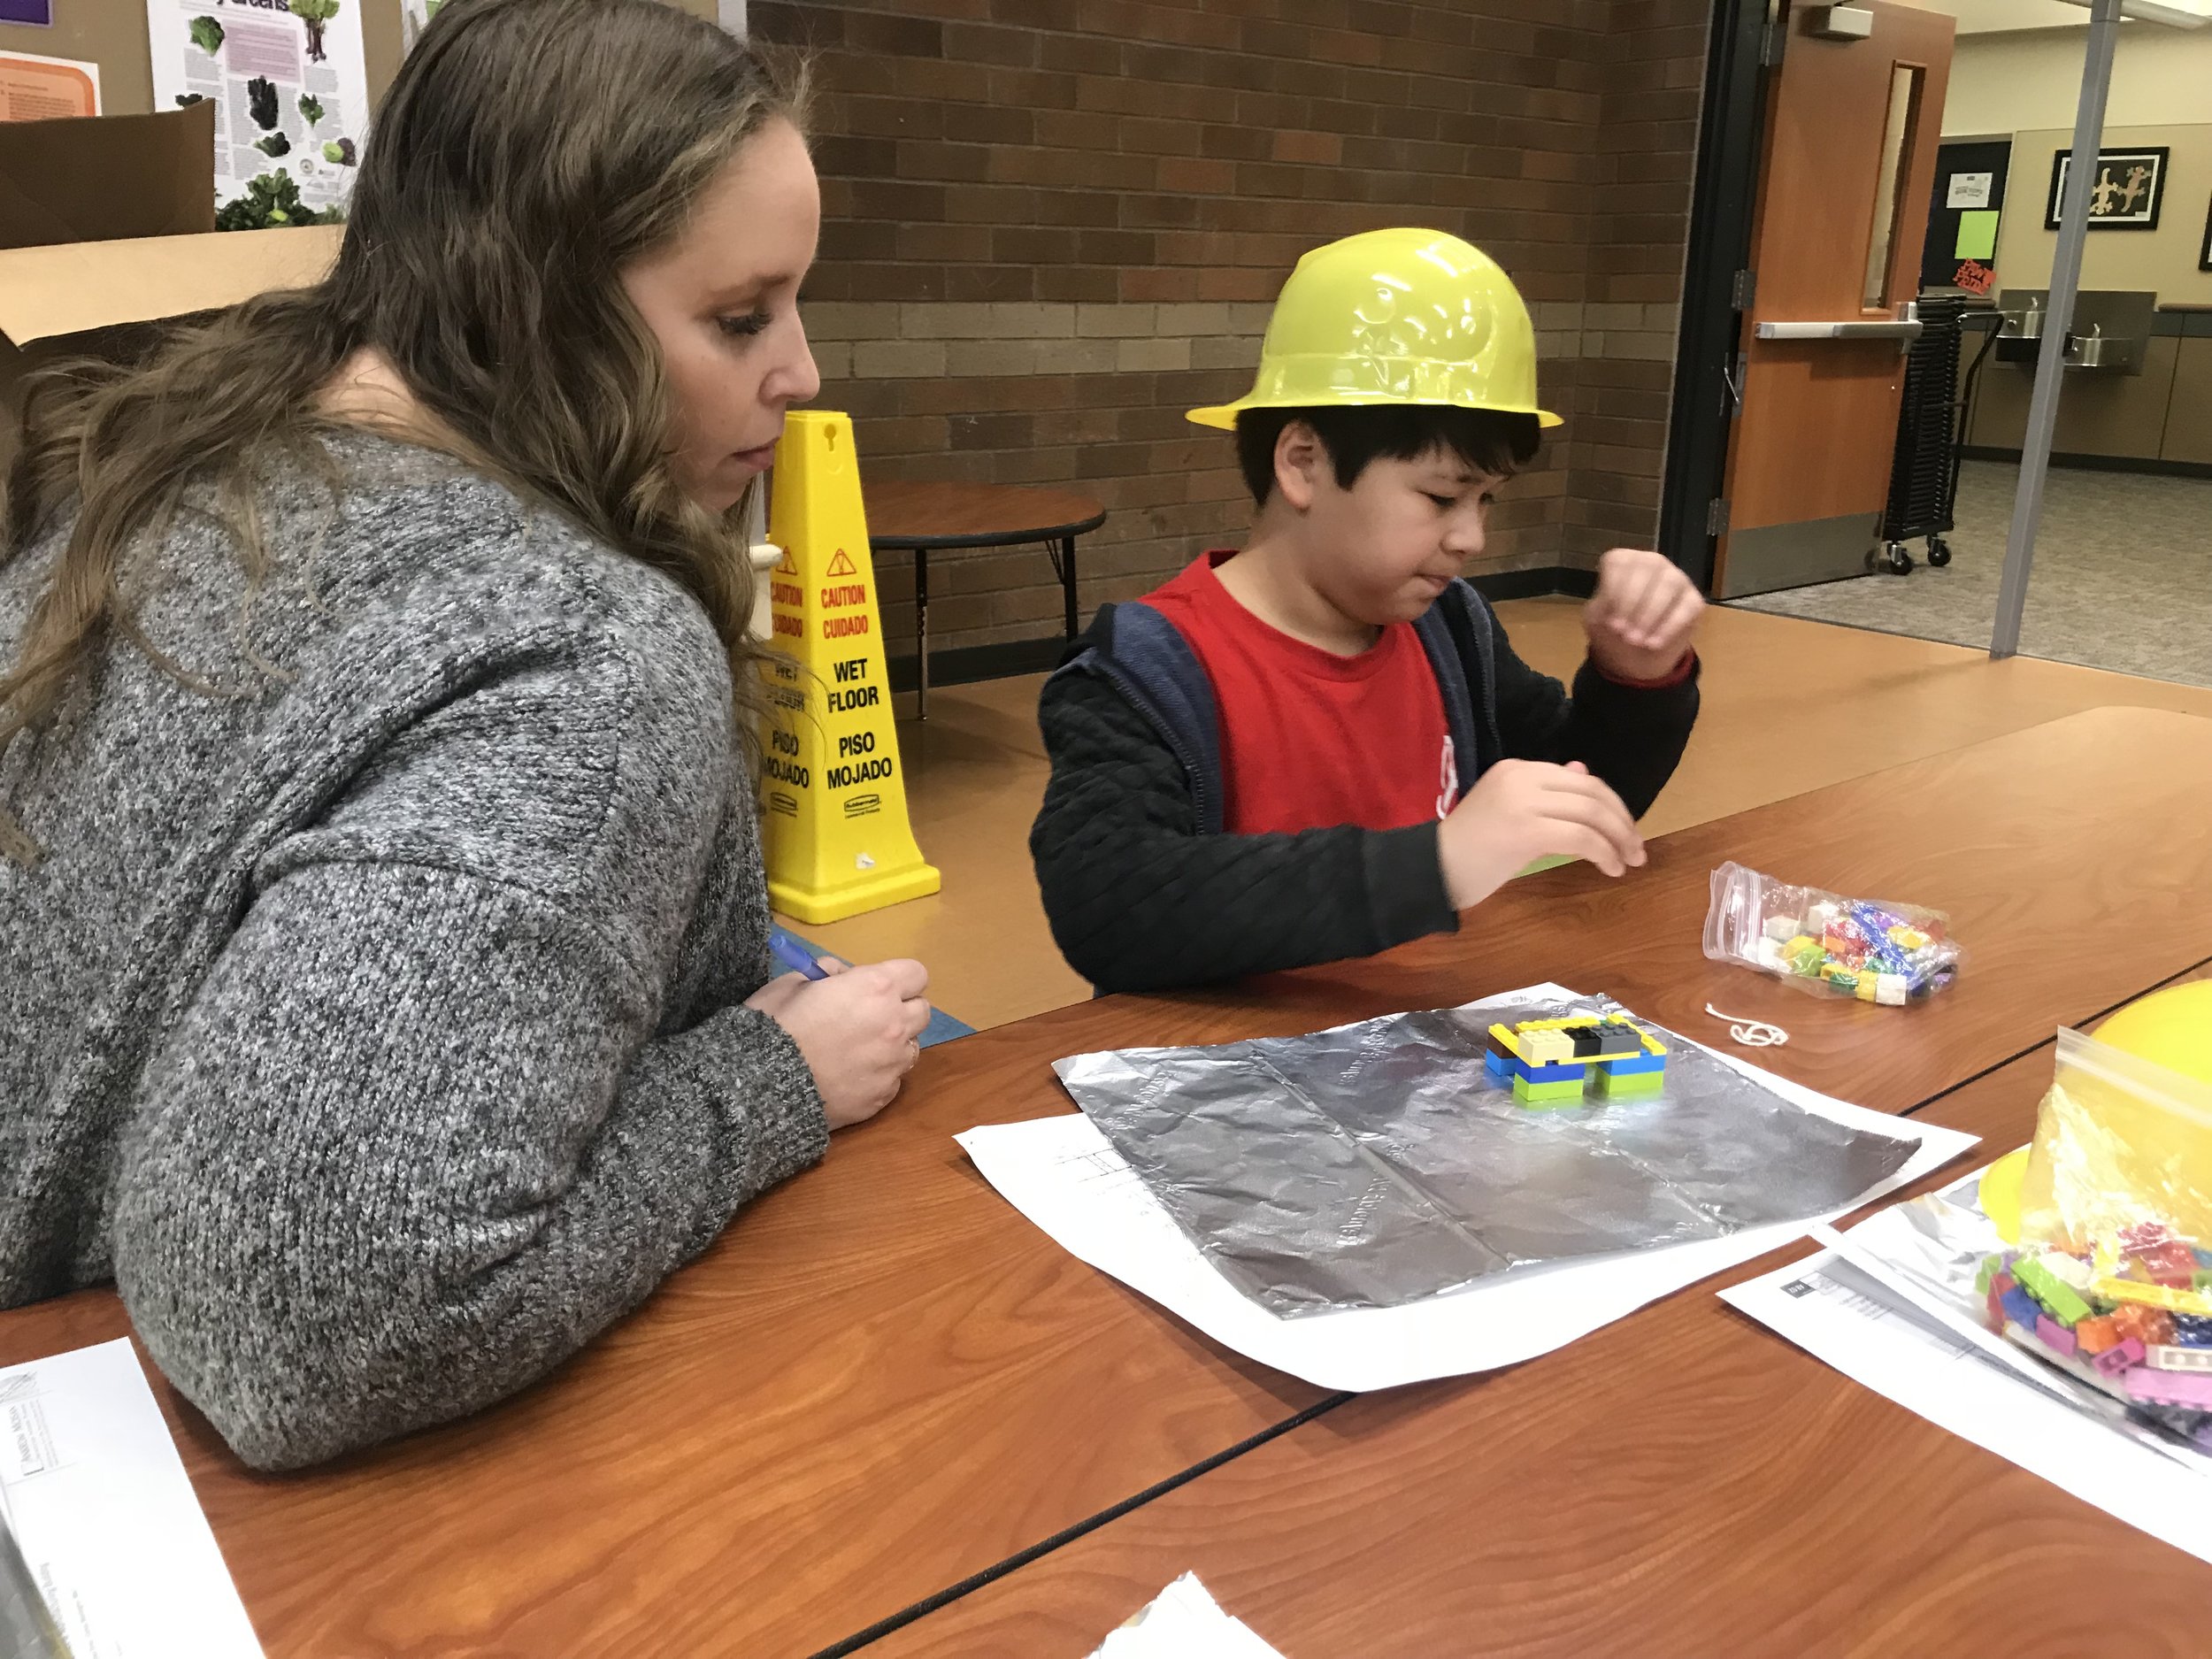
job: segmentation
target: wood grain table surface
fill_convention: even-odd
[[[767,1195],[635,1315],[542,1385],[479,1417],[311,1473],[271,1479],[245,1472],[164,1382],[155,1388],[272,1659],[300,1655],[803,1655],[868,1628],[1263,1433],[1308,1445],[1350,1406],[1282,1433],[1326,1395],[1220,1348],[1053,1246],[987,1188],[949,1137],[964,1127],[1068,1110],[1048,1062],[1090,1048],[1291,1033],[1390,1010],[1443,1005],[1545,979],[1615,995],[1653,1018],[1712,1037],[1703,1002],[1781,1020],[1796,1034],[1774,1069],[1882,1110],[1909,1110],[2212,956],[2212,847],[2200,830],[2203,778],[2212,775],[2212,722],[2147,710],[2082,714],[1664,838],[1628,881],[1570,867],[1517,881],[1471,918],[1467,930],[1373,959],[1184,998],[1110,998],[964,1039],[926,1053],[903,1100],[874,1123],[838,1135],[826,1164]],[[1795,879],[1947,908],[1971,956],[1957,987],[1905,1012],[1801,995],[1699,954],[1709,871],[1729,856]],[[125,1333],[115,1296],[99,1290],[0,1315],[0,1364]],[[1358,1410],[1415,1415],[1452,1387],[1361,1402]],[[1576,1493],[1535,1480],[1540,1502],[1571,1507]]]
[[[864,506],[872,545],[879,548],[966,548],[1060,540],[1094,529],[1103,521],[1105,511],[1097,499],[1070,489],[957,482],[886,480],[864,486]]]
[[[1223,1605],[1292,1659],[1441,1659],[1447,1655],[1751,1656],[1947,1655],[2064,1659],[2075,1655],[2203,1655],[2212,1612],[2212,1565],[2155,1540],[1856,1384],[1717,1300],[1717,1290],[1810,1254],[1802,1241],[1686,1290],[1565,1348],[1510,1371],[1360,1396],[869,1645],[866,1659],[1077,1659],[1179,1573],[1194,1571]],[[2047,1042],[1916,1115],[1983,1136],[1983,1146],[1910,1191],[1942,1185],[2027,1139],[2055,1056]]]

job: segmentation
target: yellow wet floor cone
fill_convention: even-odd
[[[923,860],[910,828],[881,637],[879,611],[850,419],[839,411],[803,411],[788,413],[775,459],[770,539],[784,555],[770,575],[773,645],[780,654],[766,667],[772,706],[764,739],[764,850],[772,907],[804,923],[826,923],[939,891],[940,872]]]

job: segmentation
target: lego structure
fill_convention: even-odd
[[[1663,1043],[1624,1015],[1619,1013],[1525,1021],[1511,1026],[1492,1025],[1486,1047],[1486,1068],[1494,1081],[1509,1085],[1519,1103],[1537,1110],[1580,1104],[1593,1090],[1598,1098],[1613,1100],[1658,1094],[1663,1089],[1668,1050]]]

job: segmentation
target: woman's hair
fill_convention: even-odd
[[[772,119],[803,123],[804,65],[775,64],[716,27],[657,0],[449,0],[403,63],[363,150],[335,268],[314,288],[265,295],[176,335],[139,367],[76,364],[33,383],[21,447],[0,490],[0,566],[19,557],[74,508],[65,549],[32,611],[14,662],[0,671],[0,752],[52,710],[73,673],[111,635],[159,657],[137,626],[130,597],[131,549],[165,530],[188,486],[211,485],[250,577],[268,567],[251,503],[272,460],[286,456],[335,483],[334,465],[316,441],[337,424],[318,403],[341,365],[365,347],[388,357],[420,406],[463,447],[463,458],[627,555],[666,572],[697,597],[729,652],[741,734],[749,743],[758,693],[749,628],[754,586],[739,511],[717,516],[682,495],[668,466],[672,416],[657,342],[620,286],[624,267],[680,234],[700,196],[743,143]],[[35,856],[0,809],[0,855]]]

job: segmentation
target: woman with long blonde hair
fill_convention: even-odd
[[[112,1279],[152,1357],[250,1463],[292,1467],[477,1409],[539,1378],[710,1243],[742,1202],[823,1156],[830,1128],[871,1116],[897,1092],[928,1016],[918,964],[772,979],[750,770],[757,683],[739,503],[768,462],[786,411],[819,386],[795,305],[819,224],[796,87],[736,40],[656,0],[451,0],[404,62],[365,147],[336,268],[316,288],[265,296],[175,336],[144,365],[58,375],[35,389],[0,506],[0,1308]]]

